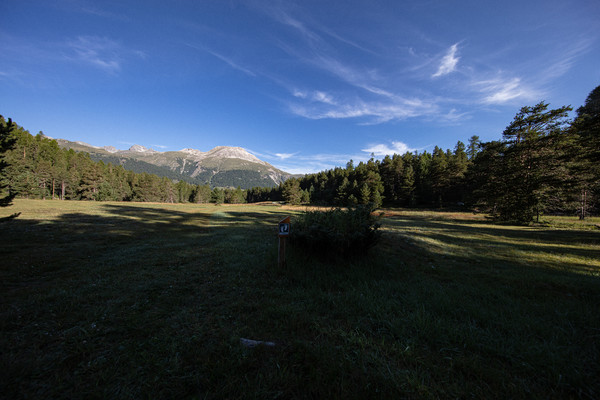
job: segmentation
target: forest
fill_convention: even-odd
[[[573,109],[568,105],[553,110],[544,102],[522,108],[502,133],[502,139],[483,143],[478,136],[472,136],[466,145],[459,141],[453,150],[444,150],[436,146],[432,152],[396,154],[377,160],[372,158],[355,166],[351,159],[345,167],[311,174],[299,179],[289,179],[276,189],[256,188],[247,191],[247,200],[251,202],[282,198],[290,204],[310,203],[332,206],[348,206],[371,203],[378,207],[465,207],[488,213],[497,220],[525,223],[537,220],[544,214],[577,215],[583,220],[587,215],[598,213],[600,202],[600,85],[588,95],[584,105],[578,108],[574,119],[569,121],[568,114]]]
[[[435,147],[432,152],[408,152],[357,163],[349,160],[346,166],[290,179],[274,188],[257,187],[250,189],[210,187],[146,173],[133,173],[116,164],[92,161],[89,154],[59,148],[58,144],[41,133],[34,136],[22,127],[0,116],[0,199],[5,206],[13,197],[48,199],[157,202],[232,203],[271,201],[284,201],[290,204],[310,204],[340,207],[372,203],[376,207],[465,208],[487,213],[497,220],[525,223],[537,220],[544,214],[577,215],[582,219],[599,212],[600,200],[600,85],[588,95],[583,106],[577,108],[574,119],[569,119],[570,105],[552,109],[544,102],[521,108],[503,132],[500,140],[485,142],[473,135],[466,144],[459,140],[453,150]]]

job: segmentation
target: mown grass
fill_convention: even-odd
[[[287,270],[278,270],[276,224],[283,216],[302,211],[263,206],[173,205],[19,200],[11,207],[0,211],[0,217],[21,211],[20,217],[0,224],[2,296],[0,302],[1,396],[7,398],[468,398],[599,398],[600,392],[600,233],[593,220],[584,223],[557,217],[535,227],[500,226],[470,214],[394,211],[382,219],[383,238],[366,259],[326,263],[290,247]],[[240,337],[275,342],[277,346],[242,347]]]

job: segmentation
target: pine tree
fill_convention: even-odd
[[[284,201],[289,204],[294,205],[300,205],[302,196],[301,192],[299,180],[292,178],[285,181],[282,186],[282,193]]]
[[[469,160],[473,160],[478,153],[481,149],[482,147],[482,143],[478,135],[473,135],[469,140],[468,149],[467,147],[466,153],[468,157]]]
[[[571,126],[570,131],[573,135],[573,142],[571,146],[572,151],[569,153],[570,169],[573,175],[574,189],[579,193],[579,215],[581,219],[585,219],[589,209],[593,206],[595,202],[600,203],[600,85],[590,92],[586,99],[585,104],[577,109],[577,117]]]
[[[483,211],[487,211],[494,217],[499,218],[498,208],[505,200],[503,197],[506,193],[503,163],[503,158],[507,147],[505,143],[498,141],[483,143],[479,151],[472,160],[471,168],[467,172],[467,179],[469,183],[470,200],[476,207],[481,207]]]
[[[212,191],[211,198],[211,202],[215,203],[217,205],[223,204],[225,200],[225,194],[223,190],[219,188],[214,188]]]
[[[212,193],[210,188],[209,185],[197,185],[194,190],[192,197],[192,202],[197,203],[208,203],[211,201],[211,197]]]
[[[100,191],[101,185],[104,181],[104,176],[101,164],[92,163],[90,159],[90,162],[82,172],[80,183],[79,181],[78,193],[81,199],[86,200],[101,200]]]
[[[16,195],[16,192],[11,191],[5,175],[6,169],[9,165],[5,158],[5,154],[15,146],[16,140],[13,134],[13,132],[15,125],[10,118],[6,122],[3,116],[0,115],[0,207],[7,207],[12,205],[12,201]]]
[[[448,190],[446,195],[448,200],[455,202],[464,202],[465,192],[466,192],[465,183],[465,174],[469,165],[469,161],[465,146],[461,141],[458,141],[454,149],[454,153],[449,156],[448,165]]]
[[[541,102],[532,107],[523,107],[503,133],[504,142],[509,146],[503,156],[503,161],[504,172],[502,181],[505,193],[504,200],[498,207],[500,219],[508,221],[529,222],[537,215],[537,220],[545,207],[547,196],[552,189],[551,185],[553,173],[552,163],[554,138],[561,134],[571,107],[567,106],[547,111],[548,103]]]
[[[369,203],[371,199],[371,191],[368,186],[366,182],[364,182],[360,190],[360,198],[359,202],[364,205]]]
[[[442,151],[438,146],[435,146],[432,156],[431,167],[430,165],[429,176],[432,184],[433,192],[433,196],[438,207],[442,207],[443,201],[443,194],[445,193],[448,183],[449,178],[448,169],[448,159],[447,154]]]
[[[348,177],[344,177],[341,184],[339,184],[337,188],[336,193],[335,201],[336,205],[344,206],[347,205],[348,198],[349,194],[350,184]]]

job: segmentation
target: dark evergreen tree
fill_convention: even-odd
[[[468,157],[464,143],[460,141],[455,145],[454,153],[448,156],[448,188],[446,192],[446,200],[455,203],[464,203],[466,194],[466,188],[465,175],[468,169],[470,163]]]
[[[13,149],[16,143],[16,138],[13,133],[15,125],[10,118],[6,122],[3,116],[0,115],[0,207],[6,207],[11,205],[13,200],[17,193],[10,190],[9,178],[6,175],[6,169],[9,165],[6,159],[6,154],[9,150]]]
[[[442,207],[443,203],[443,196],[447,189],[449,180],[448,165],[448,156],[444,151],[437,146],[435,146],[432,157],[429,173],[429,177],[433,191],[432,192],[437,207]]]
[[[469,160],[473,160],[478,153],[481,149],[482,145],[482,143],[478,135],[473,135],[469,140],[468,149],[467,147],[466,153]]]
[[[211,200],[212,192],[209,185],[207,184],[205,185],[197,185],[194,190],[192,195],[192,199],[191,201],[195,203],[209,203]]]
[[[235,189],[229,189],[229,188],[224,190],[225,196],[225,203],[234,204],[242,204],[246,202],[246,197],[244,191],[239,186]]]
[[[480,150],[473,159],[471,166],[467,173],[467,179],[469,183],[469,190],[470,194],[469,199],[470,203],[493,216],[498,216],[498,209],[504,200],[503,197],[506,193],[503,159],[507,146],[505,143],[498,141],[483,143]]]
[[[498,217],[506,221],[531,222],[536,215],[539,221],[540,213],[544,211],[547,195],[552,188],[551,183],[553,175],[552,163],[554,138],[561,134],[571,107],[566,106],[548,111],[548,103],[541,102],[532,107],[523,107],[503,133],[503,138],[508,147],[505,152],[502,160],[504,169],[502,184],[504,189],[503,201],[498,205]]]
[[[216,204],[217,205],[223,204],[225,201],[225,194],[223,190],[222,189],[217,187],[212,190],[211,198],[211,202]]]
[[[588,96],[583,106],[577,108],[577,115],[569,130],[570,135],[564,146],[565,162],[568,166],[570,180],[572,192],[576,199],[579,217],[584,220],[591,209],[592,211],[600,201],[600,86],[597,86]]]
[[[296,178],[292,178],[287,180],[281,185],[282,191],[283,200],[287,203],[293,205],[298,205],[301,203],[302,195],[300,187],[300,183]]]

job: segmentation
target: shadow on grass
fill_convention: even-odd
[[[385,225],[391,230],[386,231],[383,246],[392,253],[411,258],[429,274],[447,280],[454,280],[456,275],[495,282],[500,285],[509,285],[520,290],[539,288],[565,296],[579,295],[600,300],[600,233],[593,231],[560,230],[539,228],[504,227],[487,223],[443,220],[415,217],[395,217],[386,219]]]
[[[568,253],[593,259],[600,259],[600,232],[588,230],[571,230],[534,227],[514,227],[510,228],[505,226],[482,222],[442,220],[434,220],[426,218],[412,217],[396,217],[388,219],[388,225],[400,231],[415,228],[437,233],[426,235],[451,244],[463,244],[468,248],[470,243],[478,243],[491,246],[502,245],[521,250],[533,250],[537,248],[549,253]],[[587,249],[577,248],[577,245],[595,246],[597,248]],[[414,229],[411,234],[419,234]]]
[[[2,267],[0,271],[0,332],[1,364],[8,366],[0,379],[0,385],[6,398],[36,397],[41,398],[138,398],[149,397],[168,398],[203,397],[208,393],[218,391],[231,355],[231,340],[249,332],[243,332],[247,303],[254,307],[255,295],[248,292],[269,268],[265,265],[276,245],[276,225],[282,214],[276,210],[257,211],[220,207],[184,207],[180,209],[160,206],[105,204],[96,209],[100,214],[76,213],[67,211],[53,219],[14,219],[3,223],[0,232]],[[240,274],[245,269],[254,270],[254,274],[245,277]],[[236,237],[240,244],[234,249],[231,237]]]
[[[582,397],[597,393],[598,308],[598,279],[593,276],[547,269],[540,275],[521,259],[510,260],[485,249],[494,245],[513,246],[496,240],[515,241],[517,251],[530,248],[523,241],[536,241],[555,249],[577,237],[577,243],[593,244],[594,234],[566,231],[556,236],[534,230],[525,232],[486,224],[400,217],[383,221],[395,230],[362,259],[330,264],[316,261],[299,249],[290,248],[288,270],[276,269],[277,223],[286,213],[279,209],[251,210],[229,207],[170,208],[157,205],[102,205],[102,215],[68,212],[51,221],[12,220],[2,225],[0,324],[0,360],[6,367],[0,383],[6,397],[84,398],[268,398],[537,397]],[[244,350],[239,344],[240,337],[276,341],[275,349]],[[418,239],[432,239],[447,245],[472,247],[475,253],[449,254]],[[594,250],[581,249],[580,257],[594,257]]]

